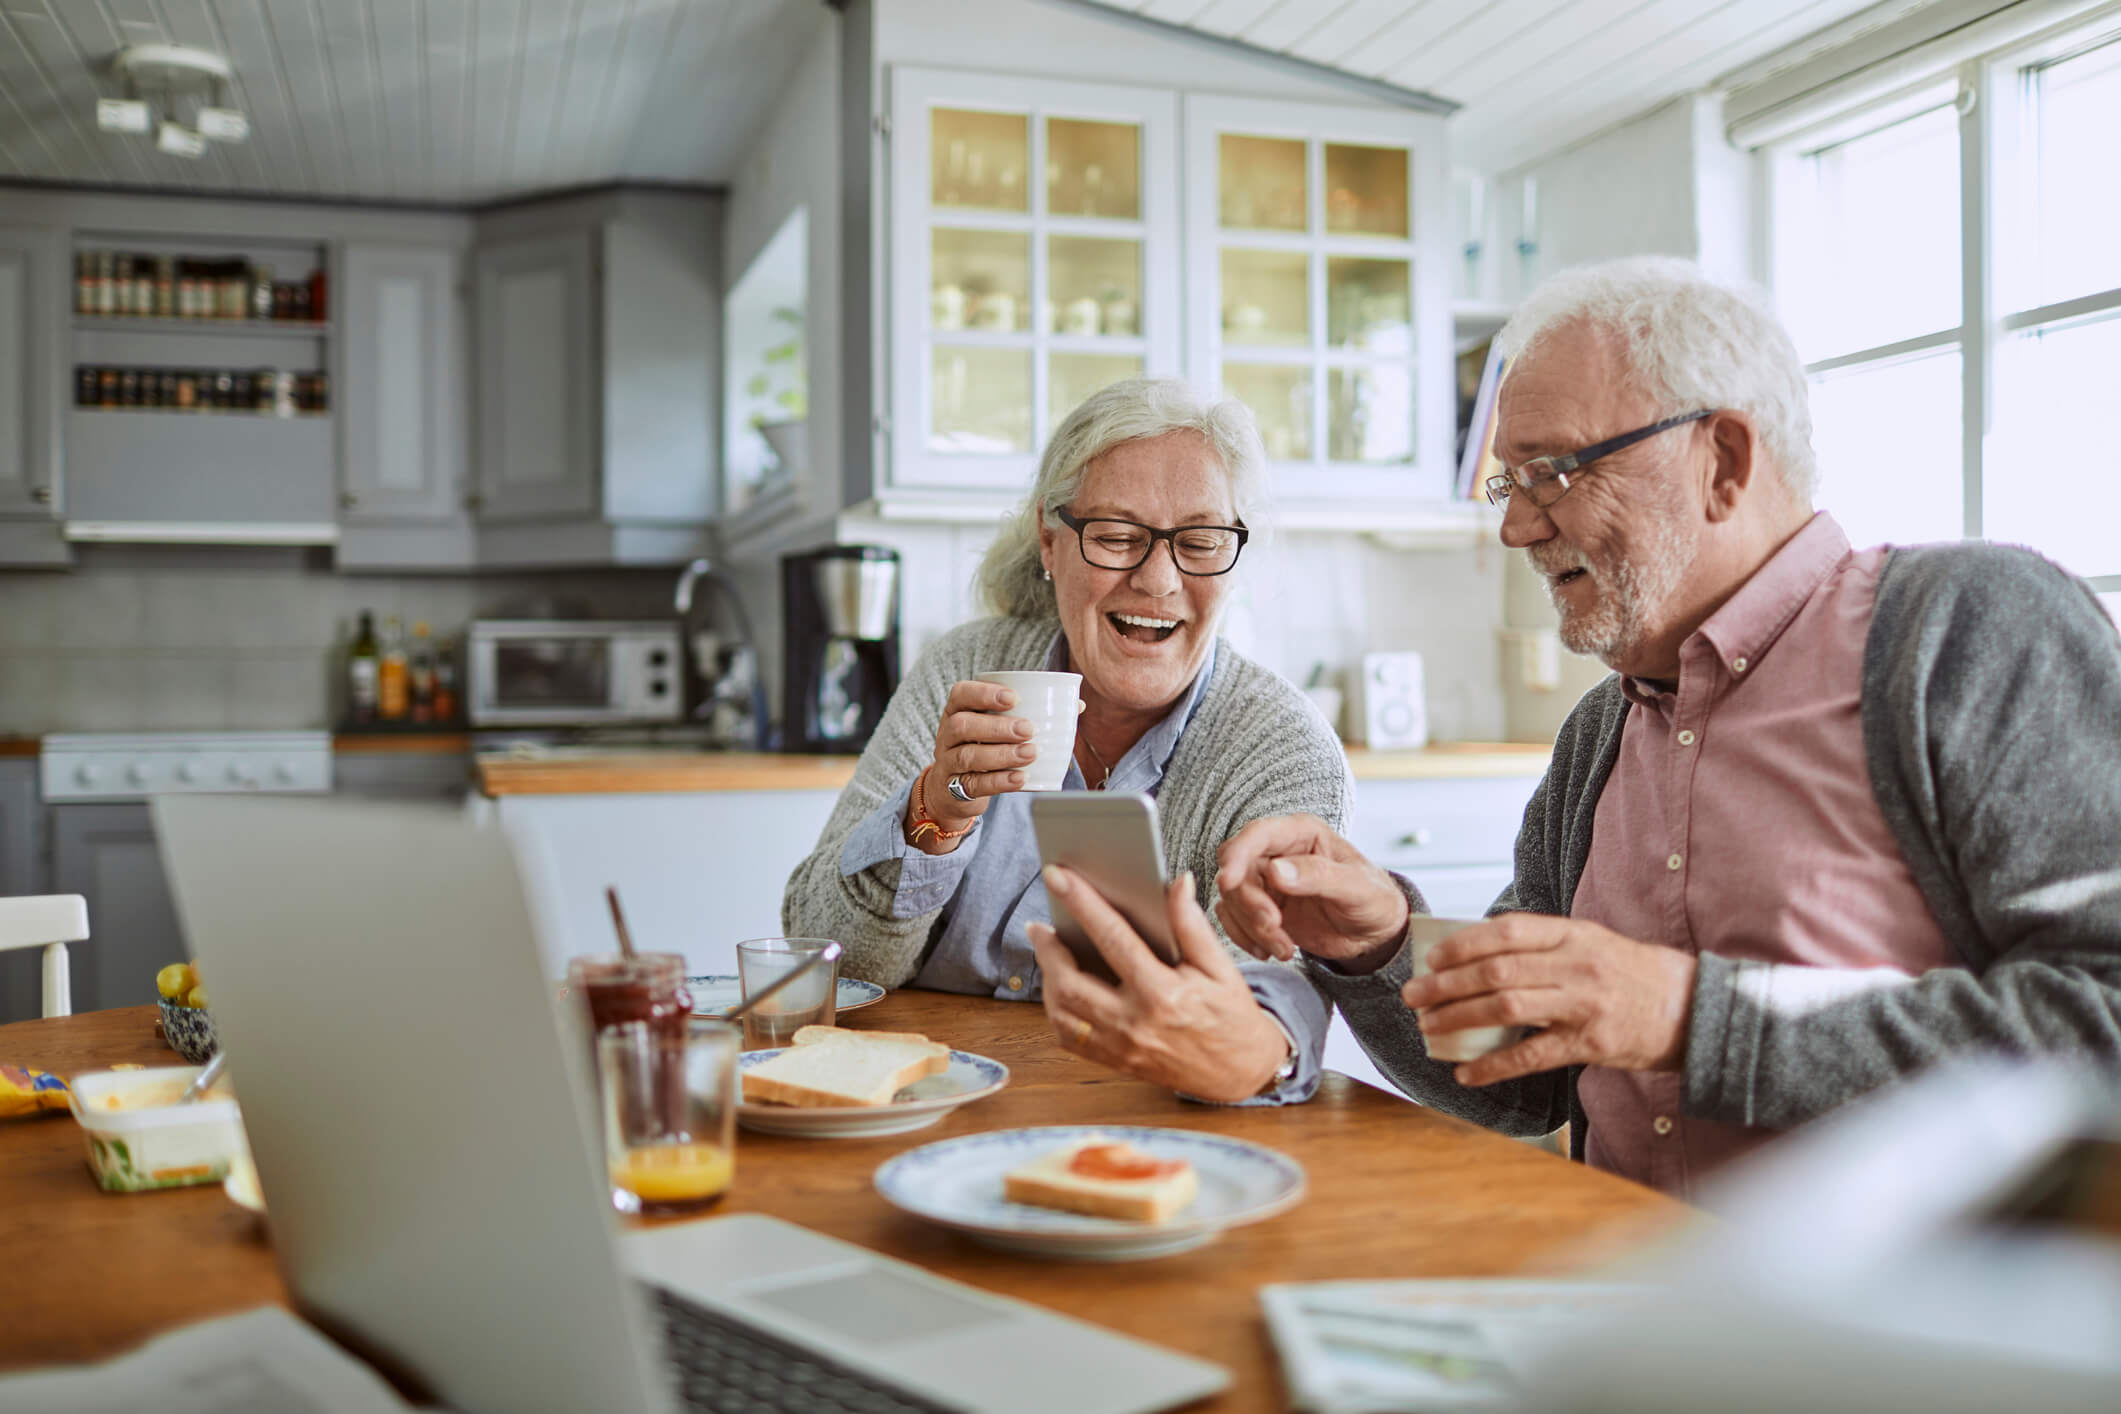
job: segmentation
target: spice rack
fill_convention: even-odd
[[[321,244],[83,232],[74,245],[67,466],[69,517],[83,521],[324,524],[332,522],[336,445],[329,372],[334,346],[328,249]]]

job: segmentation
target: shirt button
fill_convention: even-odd
[[[1669,1116],[1659,1115],[1652,1121],[1652,1129],[1658,1136],[1668,1136],[1674,1128],[1674,1122]]]
[[[1009,990],[1013,992],[1021,992],[1024,987],[1024,979],[1020,976],[1010,976],[1006,984]]]
[[[1748,665],[1748,660],[1741,656],[1734,660],[1732,666],[1735,673],[1743,673],[1746,669]]]
[[[1696,734],[1690,729],[1683,729],[1677,733],[1676,739],[1680,746],[1692,746],[1696,740]]]
[[[1683,859],[1680,854],[1674,853],[1667,857],[1666,864],[1669,871],[1677,871],[1683,867]]]

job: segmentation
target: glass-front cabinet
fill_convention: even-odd
[[[1185,346],[1181,325],[1176,94],[1144,89],[897,67],[892,73],[889,441],[891,489],[1024,489],[1050,431],[1089,393],[1124,376],[1181,373]]]
[[[1441,119],[1418,114],[1195,95],[1186,98],[1188,368],[1194,380],[1244,400],[1255,412],[1273,470],[1276,499],[1288,507],[1373,501],[1383,508],[1448,497],[1453,429],[1447,180]]]

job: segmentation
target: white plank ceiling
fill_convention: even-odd
[[[1463,104],[1450,120],[1455,164],[1497,173],[1583,139],[1877,4],[1875,0],[1093,0],[1107,6]]]
[[[0,0],[0,177],[216,193],[240,192],[452,204],[480,203],[528,192],[620,180],[718,183],[732,179],[766,110],[811,35],[831,20],[820,0]],[[100,133],[93,100],[121,93],[108,62],[127,43],[182,43],[220,52],[235,68],[233,101],[253,119],[250,142],[215,146],[199,161],[164,155],[146,137]]]
[[[612,180],[726,183],[805,43],[831,18],[820,0],[0,0],[0,177],[137,187],[461,204]],[[1575,142],[1862,11],[1876,0],[1094,0],[1090,2],[1463,104],[1451,120],[1456,163],[1497,172]],[[194,161],[160,154],[147,138],[98,132],[93,99],[119,93],[108,60],[124,44],[173,41],[224,53],[236,69],[233,101],[253,117],[254,137]],[[1007,67],[1010,38],[996,35],[996,66]],[[1931,0],[1892,0],[1900,13]]]

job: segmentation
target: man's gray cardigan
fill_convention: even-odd
[[[1787,1129],[1958,1051],[2058,1054],[2121,1066],[2121,639],[2086,585],[2033,553],[1970,543],[1893,550],[1882,572],[1864,653],[1861,722],[1872,793],[1959,964],[1907,980],[1879,972],[1813,968],[1700,956],[1687,1039],[1682,1100],[1686,1114],[1738,1124]],[[1457,1086],[1447,1064],[1428,1060],[1413,1018],[1397,998],[1410,970],[1405,948],[1385,969],[1357,978],[1310,966],[1381,1070],[1422,1103],[1511,1134],[1546,1134],[1573,1117],[1572,1148],[1581,1156],[1586,1128],[1572,1068],[1476,1089]],[[1590,849],[1597,802],[1618,754],[1628,706],[1616,674],[1589,691],[1561,727],[1548,773],[1530,801],[1517,845],[1515,881],[1490,910],[1567,915]]]

